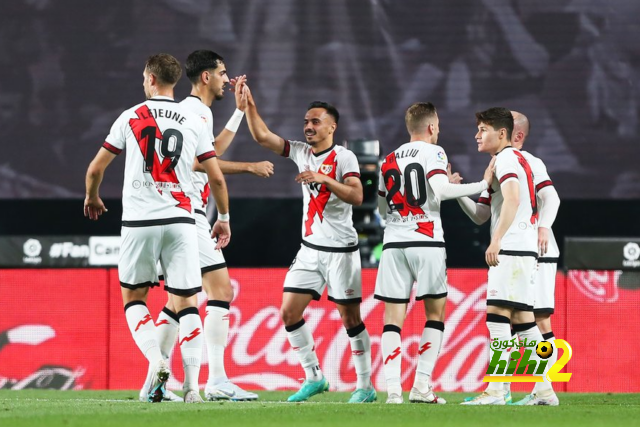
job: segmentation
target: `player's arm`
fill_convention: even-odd
[[[99,216],[107,210],[99,195],[99,188],[104,176],[104,173],[106,169],[116,156],[116,154],[102,147],[98,152],[96,156],[90,164],[87,171],[85,180],[86,190],[86,195],[84,203],[84,216],[88,217],[92,220],[98,220]]]
[[[248,126],[254,140],[261,146],[270,150],[279,155],[283,155],[285,147],[285,140],[281,137],[271,132],[266,125],[258,113],[255,102],[247,85],[245,83],[242,87],[242,91],[247,93],[247,102],[246,114]]]
[[[461,197],[457,199],[457,200],[464,213],[476,224],[481,225],[488,221],[491,215],[491,210],[489,205],[482,203],[478,202],[478,203],[468,197]]]
[[[216,247],[218,249],[226,247],[229,243],[231,234],[229,222],[229,202],[226,182],[215,157],[212,157],[201,162],[208,176],[210,188],[217,206],[218,214],[218,218],[212,229],[212,237],[217,237],[218,241]]]
[[[508,179],[501,184],[501,190],[504,200],[501,208],[499,220],[493,232],[490,244],[485,255],[486,261],[489,266],[498,266],[498,254],[500,250],[501,239],[505,234],[514,221],[519,206],[520,198],[518,181],[513,179]]]
[[[557,216],[560,204],[560,199],[558,194],[552,184],[538,190],[537,196],[540,200],[539,222],[538,229],[538,239],[539,255],[542,256],[548,251],[549,232]]]
[[[299,174],[295,177],[296,182],[307,185],[313,185],[314,183],[318,185],[325,185],[327,189],[337,196],[341,200],[352,205],[357,206],[361,205],[363,200],[363,191],[362,184],[358,176],[349,176],[345,178],[343,183],[341,183],[328,176],[312,171],[306,171]]]
[[[483,180],[475,183],[463,184],[454,184],[450,183],[446,175],[442,174],[438,174],[431,176],[428,180],[429,184],[431,187],[437,200],[441,201],[477,194],[488,189],[490,180],[491,180],[493,175],[491,173],[489,180]]]
[[[224,175],[249,173],[260,177],[267,178],[274,174],[274,166],[270,161],[254,162],[241,162],[229,161],[218,159],[218,163],[221,170]]]

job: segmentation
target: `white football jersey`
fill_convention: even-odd
[[[529,164],[522,153],[518,150],[509,146],[497,154],[495,166],[495,176],[491,188],[481,194],[478,203],[491,204],[491,233],[493,233],[498,223],[503,202],[503,198],[501,190],[501,185],[509,181],[516,180],[519,184],[520,203],[515,217],[510,227],[502,238],[500,250],[509,252],[513,255],[532,255],[537,257],[538,250],[537,245],[537,220],[538,216],[536,194],[533,173]]]
[[[180,105],[201,117],[207,128],[210,140],[212,143],[216,140],[213,134],[213,115],[211,109],[203,103],[199,97],[190,95],[179,103]],[[194,191],[190,196],[195,209],[205,211],[210,193],[210,188],[207,174],[200,172],[192,172],[192,179],[194,186]]]
[[[314,183],[308,185],[302,184],[304,205],[303,212],[302,234],[303,242],[322,250],[351,247],[357,248],[358,237],[352,223],[352,205],[345,202],[329,191],[325,186]],[[335,145],[321,153],[313,154],[310,145],[305,142],[285,140],[285,146],[282,155],[289,158],[295,162],[300,172],[311,170],[329,176],[342,184],[347,177],[360,177],[360,173],[358,161],[355,155],[344,147]]]
[[[525,151],[521,151],[530,166],[534,176],[534,181],[536,192],[537,193],[542,189],[549,186],[554,186],[548,174],[546,166],[542,160]],[[559,258],[559,248],[552,229],[549,229],[549,241],[547,253],[542,258]],[[541,206],[541,201],[540,197],[537,197],[538,208]]]
[[[446,169],[448,160],[443,147],[421,141],[414,141],[402,145],[386,157],[381,167],[378,194],[387,199],[388,209],[384,234],[384,244],[394,243],[393,247],[428,246],[444,246],[444,238],[440,212],[440,202],[436,197],[429,184],[429,178],[437,174],[447,175]]]
[[[118,155],[123,149],[127,148],[123,190],[123,225],[152,225],[193,220],[191,199],[186,195],[194,191],[191,176],[192,168],[196,155],[201,162],[215,156],[204,122],[196,115],[182,107],[172,99],[167,97],[154,97],[123,112],[113,125],[102,147]]]

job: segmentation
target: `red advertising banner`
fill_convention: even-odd
[[[0,388],[115,389],[139,389],[147,372],[147,362],[134,344],[126,324],[116,269],[0,270],[2,297],[0,301]],[[551,320],[556,337],[565,339],[573,347],[573,356],[564,371],[573,373],[569,383],[555,383],[556,390],[582,392],[640,392],[640,378],[632,358],[619,356],[613,349],[624,348],[640,330],[640,290],[623,289],[618,286],[619,272],[572,271],[557,276],[556,311]],[[229,343],[226,352],[226,371],[232,380],[247,389],[295,389],[304,375],[287,340],[279,313],[285,269],[230,269],[236,297],[231,306]],[[487,334],[485,315],[486,269],[449,269],[449,290],[444,342],[432,381],[437,390],[471,392],[485,387],[482,381],[488,363]],[[354,390],[356,380],[348,338],[334,305],[324,298],[318,302],[312,302],[304,316],[313,333],[318,357],[333,390]],[[378,390],[385,390],[380,350],[384,305],[373,298],[376,269],[363,270],[363,293],[362,316],[371,337],[373,361],[373,383]],[[425,321],[423,303],[411,302],[403,331],[403,388],[407,390],[412,386],[419,340]],[[181,389],[182,371],[179,349],[176,344],[170,361],[174,373],[168,388]],[[155,288],[150,293],[148,305],[153,316],[157,316],[166,301],[166,293]],[[204,348],[200,383],[206,382],[207,360]],[[203,293],[199,297],[201,314],[205,312],[206,298]],[[532,385],[514,384],[514,390],[528,390]]]

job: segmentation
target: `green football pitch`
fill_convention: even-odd
[[[315,426],[363,427],[452,426],[612,426],[617,427],[640,426],[640,394],[559,394],[561,405],[557,407],[524,407],[508,406],[472,407],[458,405],[469,394],[453,393],[441,393],[449,402],[445,405],[408,404],[385,405],[386,393],[379,393],[378,402],[369,404],[346,404],[349,394],[332,392],[315,397],[309,402],[296,404],[286,403],[286,398],[291,392],[259,392],[260,400],[256,402],[209,402],[202,404],[166,403],[153,404],[137,402],[137,391],[56,391],[24,390],[20,391],[0,390],[0,427],[36,426],[40,427],[103,426],[126,427],[180,426],[275,426],[279,427],[290,426],[302,427]],[[524,394],[514,394],[516,400]]]

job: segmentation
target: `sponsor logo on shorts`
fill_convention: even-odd
[[[498,293],[498,291],[496,290],[490,290],[489,293],[490,296],[496,296]]]
[[[348,296],[353,296],[355,292],[354,289],[346,289],[345,291],[345,295]]]

